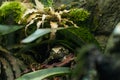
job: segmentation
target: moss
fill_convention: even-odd
[[[71,9],[69,13],[70,20],[71,20],[75,22],[84,21],[89,17],[90,13],[86,10],[82,8],[78,9],[77,8],[75,9]]]
[[[1,5],[0,10],[1,14],[0,15],[0,19],[2,22],[0,23],[7,24],[13,24],[18,23],[18,22],[21,18],[23,14],[26,9],[26,8],[21,2],[15,1],[8,1],[10,2],[5,2]]]
[[[70,19],[74,21],[83,21],[87,19],[90,13],[86,10],[82,8],[78,9],[71,9],[69,15]]]

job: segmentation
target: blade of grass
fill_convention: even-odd
[[[71,72],[70,68],[64,67],[56,67],[58,68],[54,68],[44,69],[40,70],[26,74],[22,76],[15,80],[41,80],[51,76],[59,75],[66,74],[70,74]]]

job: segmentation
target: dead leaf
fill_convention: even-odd
[[[23,13],[22,19],[28,15],[29,14],[33,13],[34,12],[38,12],[38,10],[34,9],[27,9],[24,14]]]
[[[41,15],[39,14],[33,14],[31,15],[27,18],[27,22],[29,22],[33,19],[38,15]]]
[[[59,21],[60,23],[61,21],[61,15],[57,12],[55,12],[55,14],[57,17]]]
[[[44,12],[44,5],[40,2],[37,0],[35,0],[36,7],[40,12]]]
[[[42,21],[38,21],[37,24],[37,29],[39,29],[42,23]]]
[[[57,30],[56,28],[58,28],[58,26],[57,22],[52,22],[51,20],[50,24],[51,28],[50,40],[54,39],[55,38],[55,34]]]
[[[47,15],[43,14],[42,17],[42,28],[44,25],[44,21]]]

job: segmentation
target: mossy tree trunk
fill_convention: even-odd
[[[96,32],[99,34],[109,35],[111,33],[115,26],[120,20],[120,1],[118,0],[81,0],[79,1],[84,1],[84,3],[87,3],[82,6],[91,12],[91,20],[90,20],[92,24],[90,25],[93,26],[95,29],[96,27]]]
[[[88,24],[89,22],[89,26],[94,33],[96,37],[96,38],[104,50],[105,47],[109,36],[118,22],[120,22],[120,1],[118,0],[79,0],[80,7],[87,9],[91,13],[90,18]],[[75,0],[73,0],[77,2],[79,1]]]

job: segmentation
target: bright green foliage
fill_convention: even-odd
[[[82,8],[78,9],[78,8],[74,9],[71,9],[69,15],[70,19],[75,22],[84,21],[89,17],[90,13],[86,10]]]
[[[16,1],[8,1],[10,2],[5,2],[1,5],[0,10],[0,14],[1,12],[0,17],[0,23],[4,24],[8,23],[6,24],[13,24],[18,23],[18,22],[21,18],[22,15],[26,9],[24,5],[20,2]]]

